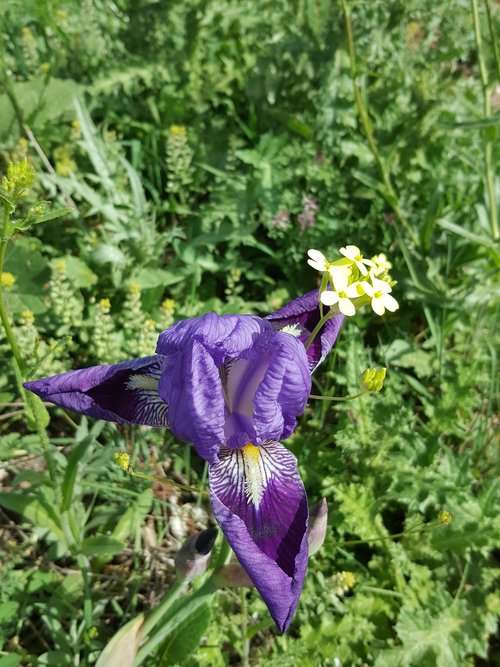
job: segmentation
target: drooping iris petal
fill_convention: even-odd
[[[210,492],[214,514],[230,545],[266,603],[280,631],[284,632],[290,624],[300,596],[307,566],[308,546],[308,510],[306,493],[299,474],[295,457],[279,442],[268,442],[258,447],[249,444],[240,449],[221,449],[219,463],[209,467]]]
[[[211,313],[200,318],[179,322],[160,335],[156,351],[168,357],[159,387],[160,394],[169,406],[169,421],[172,431],[181,439],[193,442],[199,454],[211,463],[217,462],[219,449],[224,444],[230,447],[240,447],[249,441],[259,444],[265,440],[283,438],[291,434],[296,423],[296,417],[303,412],[310,389],[310,381],[304,348],[293,336],[276,332],[268,322],[258,317],[230,315],[220,316]]]
[[[320,319],[320,314],[317,289],[295,299],[265,318],[270,322],[276,330],[281,329],[285,326],[292,326],[297,324],[301,332],[298,339],[305,345],[310,334],[318,323]],[[326,323],[307,351],[310,371],[312,373],[324,359],[334,344],[341,328],[344,318],[340,313]]]
[[[112,365],[103,365],[71,371],[61,374],[25,383],[25,388],[35,393],[43,399],[74,411],[94,418],[123,423],[132,423],[160,427],[168,427],[168,406],[160,397],[157,390],[165,359],[160,354],[148,357],[138,358]]]

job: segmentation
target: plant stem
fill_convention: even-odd
[[[241,588],[240,592],[241,610],[241,624],[242,644],[241,663],[242,667],[249,667],[249,653],[250,643],[248,637],[248,615],[247,592],[245,588]]]
[[[487,131],[483,133],[483,144],[484,158],[485,180],[488,203],[491,232],[493,240],[498,240],[499,234],[497,213],[494,182],[494,175],[492,157],[492,141],[488,138]],[[480,73],[480,77],[483,96],[483,114],[485,119],[491,118],[491,109],[490,92],[488,82],[488,73],[484,56],[477,0],[471,0],[471,4],[474,27],[475,41]]]
[[[364,395],[369,392],[362,391],[354,395],[345,397],[337,397],[325,396],[310,394],[309,398],[326,401],[349,401],[354,400]]]
[[[490,37],[491,45],[492,43],[494,62],[495,60],[496,78],[499,83],[500,81],[500,60],[497,41],[496,38],[492,14],[490,0],[484,0]]]
[[[416,246],[418,246],[419,242],[417,237],[400,206],[397,195],[392,184],[389,172],[382,156],[379,151],[374,135],[366,104],[363,99],[360,87],[357,81],[357,75],[356,58],[353,35],[350,16],[350,11],[348,7],[347,0],[340,0],[345,20],[351,76],[353,87],[356,106],[360,117],[362,127],[371,151],[377,165],[383,183],[386,191],[384,196],[387,202],[392,209],[395,215],[397,220],[405,230]]]
[[[325,325],[328,320],[339,314],[340,313],[330,311],[322,317],[314,328],[310,335],[305,344],[305,349],[307,351],[323,326]]]
[[[180,579],[175,581],[166,594],[165,594],[160,603],[146,618],[143,627],[143,636],[146,638],[166,613],[179,596],[187,587],[189,579]]]
[[[6,334],[7,340],[11,349],[20,374],[24,376],[26,372],[26,367],[9,319],[3,293],[3,287],[0,281],[0,318]],[[4,203],[4,216],[2,228],[2,233],[0,241],[0,276],[3,271],[6,251],[8,243],[8,232],[11,209]]]

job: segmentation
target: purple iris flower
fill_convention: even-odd
[[[112,421],[170,428],[179,439],[193,443],[197,451],[209,464],[210,495],[215,517],[233,550],[265,601],[280,632],[288,628],[299,599],[306,571],[308,554],[308,509],[306,493],[300,477],[295,457],[279,442],[292,434],[298,417],[304,410],[311,388],[310,374],[324,358],[334,343],[344,318],[340,315],[328,321],[307,351],[304,344],[320,318],[317,295],[316,290],[296,299],[264,319],[256,316],[207,314],[201,317],[180,321],[160,334],[155,355],[110,365],[77,370],[26,383],[25,387],[46,400],[89,416]]]

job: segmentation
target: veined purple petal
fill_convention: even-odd
[[[269,363],[267,370],[255,394],[254,403],[254,416],[253,421],[257,439],[253,444],[260,444],[266,440],[274,440],[288,438],[295,428],[298,416],[303,412],[311,390],[311,382],[307,357],[302,343],[291,334],[277,332],[270,342],[268,349]]]
[[[267,440],[288,437],[296,425],[296,417],[303,412],[310,390],[310,380],[304,346],[291,335],[274,331],[270,323],[259,317],[231,315],[220,316],[210,313],[202,317],[176,323],[159,337],[157,352],[168,356],[159,386],[159,393],[169,406],[169,421],[172,431],[181,439],[193,442],[199,454],[211,463],[217,463],[220,446],[240,447],[249,442],[259,444]]]
[[[132,423],[160,427],[168,426],[168,406],[160,397],[157,390],[165,359],[160,354],[148,357],[138,358],[112,365],[103,365],[71,371],[50,377],[25,383],[24,387],[44,399],[60,406],[91,417],[122,423]]]
[[[305,345],[310,334],[318,323],[320,319],[320,312],[318,300],[318,290],[314,290],[295,299],[265,318],[277,331],[285,326],[297,325],[301,333],[298,339]],[[307,352],[311,374],[325,358],[335,342],[345,317],[339,313],[325,324],[321,332],[316,337]],[[325,313],[329,309],[325,308]]]
[[[159,390],[161,396],[169,406],[169,420],[172,431],[180,439],[192,442],[200,456],[211,463],[217,462],[220,445],[224,442],[224,414],[225,406],[221,382],[217,366],[205,347],[195,338],[184,349],[168,357],[165,370],[160,381]]]
[[[299,474],[295,457],[279,442],[269,442],[257,447],[249,444],[240,449],[221,449],[219,463],[210,466],[209,473],[211,499],[215,516],[235,554],[264,599],[280,632],[284,632],[288,628],[299,600],[307,567],[308,547],[308,510],[306,493]]]

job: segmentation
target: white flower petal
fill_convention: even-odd
[[[376,292],[382,292],[386,294],[392,291],[391,287],[388,283],[377,278],[373,278],[372,281],[373,287]]]
[[[355,315],[356,310],[354,305],[349,299],[345,298],[339,298],[339,309],[341,313],[347,316],[351,316]]]
[[[364,281],[361,283],[365,294],[366,294],[371,297],[374,297],[375,291],[373,286],[368,281]]]
[[[349,267],[343,266],[333,266],[329,268],[329,273],[336,291],[338,292],[346,290],[348,285],[348,280],[351,272]]]
[[[324,271],[326,268],[327,260],[323,253],[316,249],[308,249],[308,255],[311,260],[322,267],[320,270]],[[312,263],[311,266],[315,266]]]
[[[373,311],[377,314],[381,316],[384,315],[385,311],[384,305],[382,299],[380,298],[372,298],[371,304]]]
[[[361,274],[364,276],[368,275],[368,271],[363,262],[364,261],[354,260]]]
[[[335,292],[327,290],[321,293],[320,298],[321,302],[325,305],[330,306],[334,305],[338,302],[339,298],[338,294]]]
[[[363,295],[364,292],[362,288],[363,285],[364,284],[358,281],[354,283],[353,283],[346,288],[345,292],[349,298],[356,298]]]
[[[322,272],[326,270],[326,268],[324,265],[310,259],[308,259],[307,262],[310,266],[319,271]]]
[[[388,294],[385,294],[381,299],[385,308],[391,312],[395,312],[399,307],[399,305],[395,298]]]

